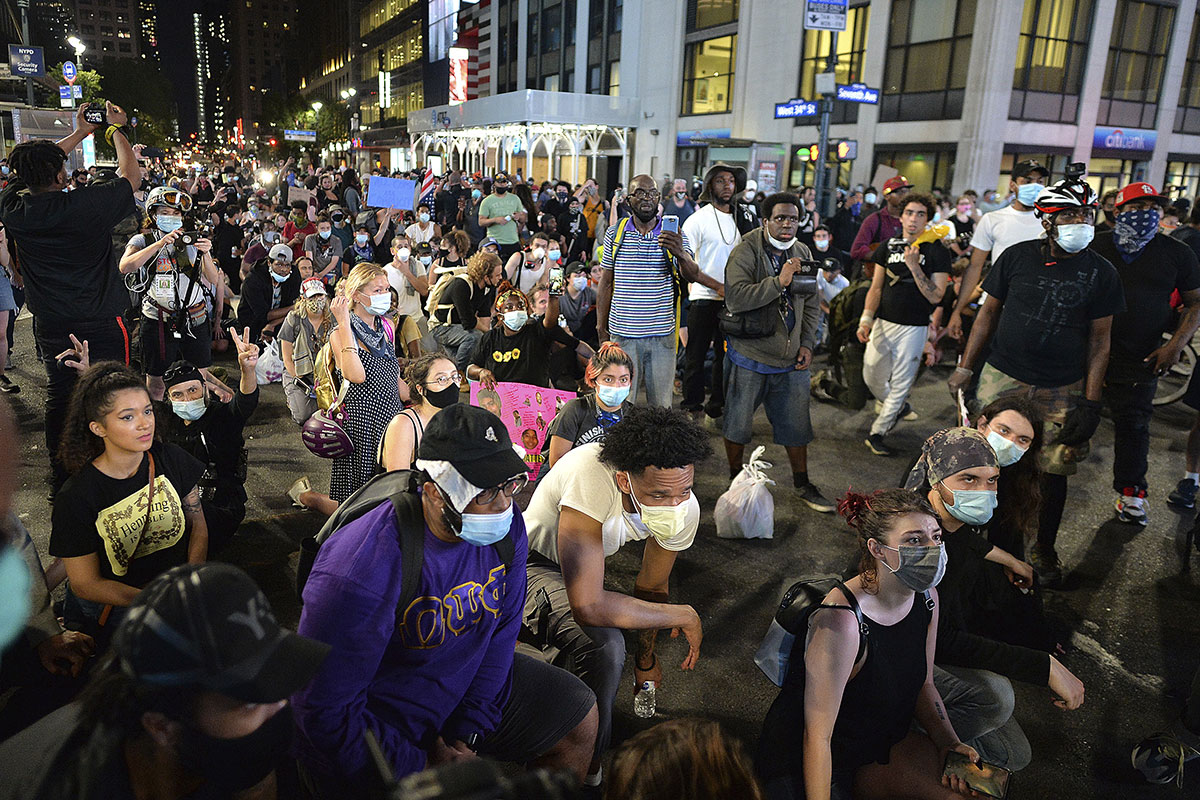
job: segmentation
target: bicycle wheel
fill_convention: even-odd
[[[1158,378],[1157,390],[1152,402],[1154,406],[1166,405],[1175,402],[1185,394],[1197,363],[1197,353],[1190,343],[1183,348],[1179,362],[1166,373]]]

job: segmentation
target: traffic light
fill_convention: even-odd
[[[837,143],[836,153],[836,157],[839,162],[850,161],[857,159],[857,140],[842,140]]]
[[[269,144],[272,148],[277,146],[277,141],[275,138],[271,138],[270,140],[269,138]]]
[[[819,144],[812,144],[807,146],[802,147],[797,150],[797,158],[803,163],[814,163],[818,161],[820,153]]]

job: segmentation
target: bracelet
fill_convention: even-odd
[[[345,352],[349,351],[353,352],[358,353],[359,349],[355,346],[345,346],[341,348],[341,352]]]
[[[959,366],[955,368],[955,372],[965,374],[969,376],[974,374],[974,371],[970,369],[963,367]]]
[[[643,667],[639,664],[637,659],[635,657],[635,668],[641,671],[648,671],[654,669],[657,665],[657,658],[656,654],[652,654],[653,659],[652,664],[648,667]]]
[[[105,133],[105,139],[109,144],[113,144],[113,136],[114,132],[119,131],[123,132],[122,126],[115,125],[109,125]]]

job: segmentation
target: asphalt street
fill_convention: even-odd
[[[1112,426],[1106,418],[1092,442],[1091,456],[1073,479],[1058,545],[1067,573],[1065,589],[1046,593],[1046,610],[1071,630],[1065,663],[1086,685],[1086,703],[1074,713],[1055,708],[1048,688],[1017,684],[1017,716],[1033,746],[1033,763],[1013,778],[1010,798],[1111,798],[1200,797],[1200,762],[1193,762],[1184,790],[1146,785],[1130,765],[1130,748],[1144,735],[1165,728],[1178,712],[1200,658],[1200,590],[1194,570],[1200,571],[1200,554],[1184,540],[1192,517],[1170,511],[1163,500],[1182,473],[1185,436],[1194,412],[1179,404],[1156,411],[1150,457],[1150,524],[1145,530],[1114,522],[1111,482]],[[706,625],[701,659],[694,673],[679,672],[685,645],[664,638],[660,649],[668,668],[658,692],[658,719],[695,715],[718,720],[753,749],[774,688],[753,664],[752,655],[766,629],[785,578],[841,570],[855,557],[854,538],[839,517],[814,513],[794,499],[784,450],[770,443],[770,428],[760,411],[755,427],[755,443],[766,443],[775,500],[775,534],[773,540],[718,540],[711,509],[729,482],[719,435],[713,432],[714,455],[697,469],[696,492],[704,512],[695,545],[679,557],[672,582],[672,598],[695,606]],[[250,451],[248,516],[242,530],[220,558],[246,568],[261,584],[284,623],[294,626],[299,611],[294,592],[295,557],[299,541],[319,527],[320,518],[292,507],[284,492],[297,476],[307,473],[318,488],[328,487],[329,464],[307,453],[287,412],[280,385],[263,387],[260,407],[247,429]],[[871,422],[870,409],[855,414],[815,402],[811,413],[818,438],[809,449],[811,479],[832,499],[849,488],[868,490],[896,485],[927,435],[952,423],[953,413],[942,372],[931,371],[920,379],[911,401],[922,418],[901,424],[888,440],[902,452],[891,458],[873,456],[862,443]],[[45,554],[50,532],[42,419],[44,373],[36,362],[27,318],[17,324],[14,374],[23,392],[8,397],[20,421],[22,481],[15,507]],[[608,561],[609,587],[629,591],[639,564],[640,550],[632,545]],[[651,723],[632,715],[632,661],[616,708],[616,741]]]

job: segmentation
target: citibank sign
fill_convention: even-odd
[[[1150,152],[1155,149],[1156,141],[1156,131],[1148,129],[1098,127],[1094,130],[1093,149],[1137,151]]]

